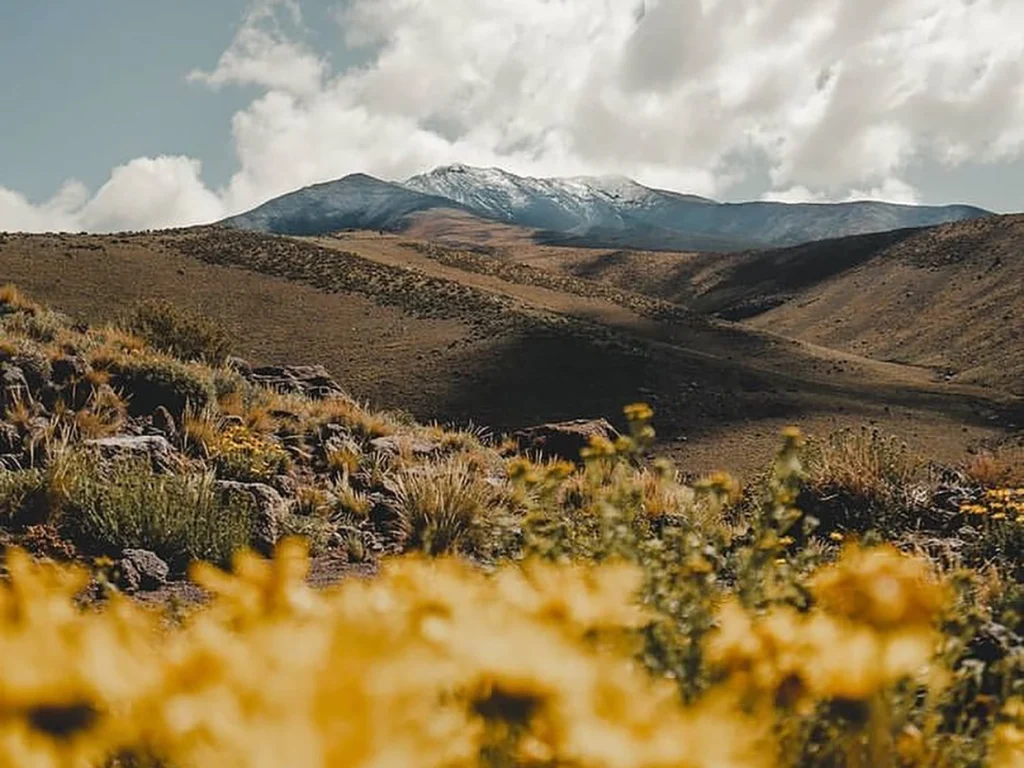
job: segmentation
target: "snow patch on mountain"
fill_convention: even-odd
[[[631,209],[656,204],[664,193],[644,186],[629,178],[618,175],[538,178],[518,176],[498,168],[480,168],[456,164],[441,167],[409,179],[403,183],[406,188],[427,194],[444,196],[457,201],[481,213],[496,218],[542,228],[581,230],[596,227],[619,229],[625,226],[623,215]],[[689,197],[694,202],[703,198]]]

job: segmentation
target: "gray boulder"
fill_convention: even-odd
[[[22,369],[15,365],[6,362],[0,364],[0,411],[15,406],[19,402],[28,402],[32,399],[29,384]]]
[[[276,366],[253,368],[247,372],[239,370],[240,374],[250,382],[285,393],[299,394],[315,399],[344,395],[344,391],[322,365],[313,366]]]
[[[114,459],[120,457],[126,457],[149,460],[154,471],[162,473],[174,472],[182,466],[183,460],[168,440],[161,435],[120,436],[85,441],[84,445],[98,450],[101,456],[106,459]]]
[[[271,555],[281,535],[281,522],[287,513],[287,505],[281,496],[273,487],[259,483],[246,483],[235,481],[219,480],[215,485],[225,501],[244,499],[253,505],[251,546],[266,557]]]
[[[392,436],[385,436],[371,440],[370,445],[372,449],[380,453],[395,455],[401,454],[403,447],[407,447],[414,456],[429,456],[440,452],[440,444],[423,438]]]
[[[166,584],[169,573],[169,566],[157,555],[152,551],[140,549],[125,549],[118,565],[121,577],[122,587],[126,591],[157,589]]]
[[[178,434],[176,422],[173,416],[167,408],[163,406],[158,406],[153,412],[151,419],[151,424],[152,428],[164,436],[169,439],[175,439]]]
[[[621,436],[608,421],[602,418],[590,420],[577,420],[539,425],[516,432],[513,437],[520,451],[527,451],[539,453],[547,457],[555,457],[571,461],[579,461],[582,450],[588,446],[592,437],[603,437],[613,442]]]

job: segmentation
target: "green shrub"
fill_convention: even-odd
[[[227,333],[220,325],[204,315],[179,307],[168,301],[160,299],[140,301],[126,313],[121,323],[126,329],[142,338],[154,347],[184,360],[201,361],[217,365],[224,362],[230,351],[230,341]]]
[[[19,471],[6,471],[0,470],[0,525],[18,525],[26,515],[27,508],[35,506],[39,501],[45,486],[45,476],[39,469],[30,469]]]
[[[226,564],[234,552],[250,544],[254,508],[242,495],[225,497],[217,492],[213,473],[182,475],[155,475],[148,462],[126,458],[101,464],[96,457],[90,457],[71,481],[63,526],[77,542],[88,548],[115,555],[127,548],[151,549],[178,570],[194,559]]]
[[[177,418],[181,417],[189,406],[198,412],[214,401],[214,388],[205,373],[196,366],[183,363],[170,358],[154,355],[140,355],[119,358],[110,365],[111,382],[121,393],[128,404],[129,411],[135,415],[145,415],[151,413],[159,406],[165,407]]]
[[[0,314],[0,324],[5,334],[24,336],[38,342],[49,343],[54,341],[70,324],[69,319],[62,314],[48,310],[40,310],[32,312],[16,312],[5,315]]]
[[[245,396],[249,393],[250,387],[247,381],[238,372],[228,369],[220,368],[214,371],[213,380],[213,385],[217,401],[220,402],[229,399],[234,399],[238,402],[244,404]]]

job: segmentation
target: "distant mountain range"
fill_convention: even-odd
[[[402,231],[413,214],[456,209],[482,218],[533,229],[537,241],[551,244],[665,250],[731,251],[792,245],[829,238],[938,224],[988,216],[992,213],[969,205],[915,206],[868,201],[827,204],[793,204],[777,202],[722,203],[701,197],[647,187],[624,177],[528,178],[501,170],[450,164],[397,184],[356,173],[333,182],[314,185],[272,200],[248,212],[225,220],[223,225],[246,230],[284,234],[315,235],[351,228]]]

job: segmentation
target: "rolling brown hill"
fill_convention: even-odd
[[[538,249],[523,257],[533,265],[629,289],[729,319],[743,320],[751,327],[872,358],[923,367],[952,380],[1024,393],[1024,215],[994,217],[918,230],[905,230],[825,241],[785,249],[724,255],[586,251],[545,251]]]
[[[998,438],[1020,418],[1020,401],[994,390],[939,381],[926,368],[886,363],[726,322],[633,291],[492,256],[440,247],[422,240],[360,232],[310,240],[206,228],[145,234],[105,236],[11,235],[0,237],[0,282],[12,281],[48,304],[94,322],[109,320],[138,297],[158,296],[197,309],[219,320],[233,334],[238,352],[255,362],[323,363],[351,393],[381,406],[406,409],[421,419],[473,421],[504,430],[555,419],[618,415],[624,403],[643,399],[654,403],[665,444],[687,469],[700,472],[720,465],[752,470],[775,445],[778,428],[795,421],[815,433],[869,421],[901,435],[937,459],[955,459],[972,443]]]

